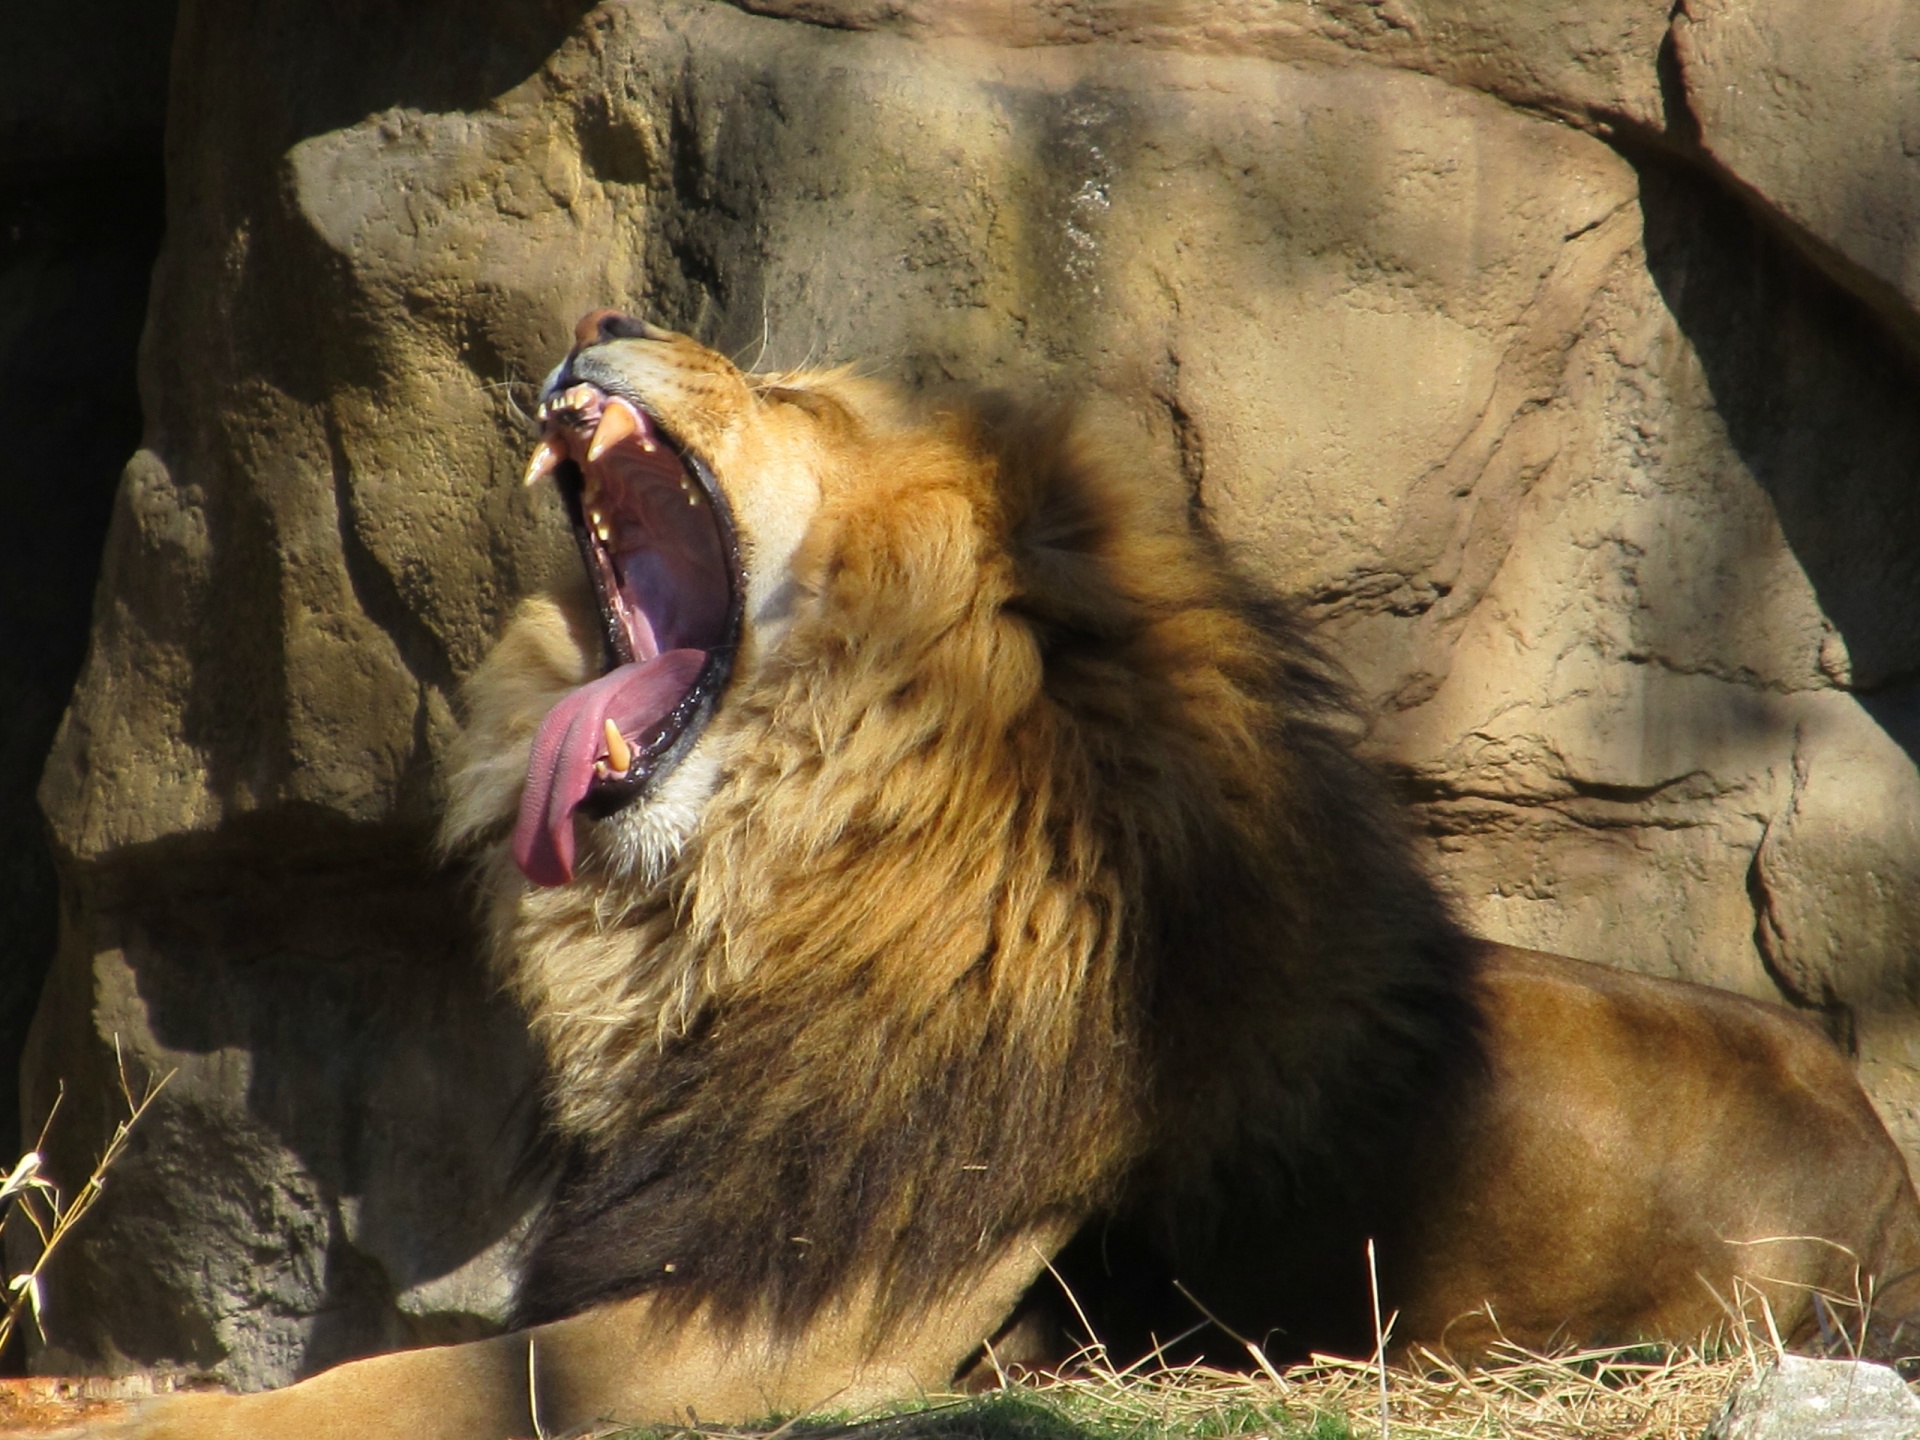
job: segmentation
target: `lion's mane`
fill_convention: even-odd
[[[724,697],[716,787],[663,879],[587,857],[573,885],[530,891],[502,858],[492,868],[500,955],[550,1060],[549,1100],[566,1163],[530,1254],[520,1319],[538,1322],[637,1291],[798,1328],[854,1285],[873,1286],[884,1318],[909,1314],[1026,1226],[1095,1216],[1106,1240],[1201,1262],[1255,1211],[1370,1233],[1388,1222],[1362,1207],[1479,1061],[1471,953],[1412,856],[1380,783],[1351,751],[1356,727],[1337,676],[1284,611],[1247,582],[1181,503],[1081,426],[987,399],[894,419],[864,391],[855,406],[828,381],[809,394],[835,432],[840,476],[795,557],[791,625]],[[514,763],[550,694],[585,679],[591,623],[551,600],[531,606],[476,679],[450,834],[459,843],[510,813]]]

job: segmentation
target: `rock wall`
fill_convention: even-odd
[[[1920,330],[1920,12],[1866,5],[1852,28],[1797,0],[1536,6],[1480,0],[1005,5],[986,0],[683,0],[394,6],[185,0],[167,131],[168,220],[142,374],[147,436],[121,479],[88,661],[40,790],[61,856],[62,946],[26,1061],[28,1119],[67,1081],[69,1173],[110,1118],[115,1041],[132,1070],[175,1073],[158,1113],[54,1285],[45,1366],[176,1364],[260,1385],[396,1340],[473,1332],[498,1315],[529,1190],[509,1167],[529,1071],[521,1037],[480,974],[459,885],[424,857],[456,689],[513,599],[571,556],[547,497],[518,490],[526,397],[588,307],[623,305],[765,365],[856,361],[883,375],[1104,393],[1246,561],[1314,613],[1381,713],[1370,745],[1404,782],[1443,879],[1485,934],[1790,1001],[1826,1020],[1911,1154],[1920,1155],[1920,773]]]

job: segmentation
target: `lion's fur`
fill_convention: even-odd
[[[1398,1339],[1473,1353],[1505,1335],[1531,1345],[1691,1338],[1726,1322],[1725,1303],[1758,1292],[1789,1341],[1818,1342],[1829,1316],[1808,1297],[1881,1281],[1866,1349],[1901,1354],[1920,1308],[1920,1208],[1902,1161],[1841,1056],[1794,1016],[1723,992],[1465,941],[1412,856],[1379,781],[1352,755],[1353,719],[1332,668],[1161,486],[1085,428],[998,401],[913,404],[845,374],[750,377],[686,338],[595,314],[568,365],[622,384],[709,466],[739,527],[745,618],[729,688],[697,743],[639,805],[581,825],[577,878],[550,890],[528,886],[506,851],[534,734],[552,705],[606,663],[582,593],[530,599],[473,680],[444,838],[479,857],[502,971],[545,1051],[562,1175],[528,1257],[519,1334],[359,1361],[269,1396],[183,1396],[157,1402],[125,1434],[144,1440],[300,1440],[337,1435],[488,1440],[624,1421],[728,1420],[874,1402],[943,1387],[999,1326],[997,1357],[1052,1360],[1069,1339],[1046,1271],[1059,1272],[1115,1354],[1148,1352],[1209,1308],[1242,1360],[1238,1330],[1276,1353],[1371,1347],[1365,1242],[1378,1242],[1380,1289]]]
[[[914,1307],[1008,1233],[1122,1205],[1149,1164],[1159,1197],[1202,1211],[1221,1182],[1285,1188],[1303,1165],[1323,1184],[1401,1136],[1399,1117],[1444,1098],[1449,1076],[1476,1064],[1469,954],[1402,841],[1377,784],[1349,753],[1350,716],[1329,666],[1165,495],[1063,418],[957,404],[913,420],[843,377],[782,376],[770,390],[801,395],[832,459],[831,480],[791,562],[791,616],[777,645],[734,679],[710,742],[721,772],[678,859],[658,882],[591,871],[558,891],[529,891],[496,859],[501,955],[551,1061],[551,1096],[573,1160],[532,1262],[524,1313],[541,1320],[611,1296],[667,1286],[740,1310],[764,1302],[797,1324],[840,1287],[877,1273],[893,1306]],[[509,814],[497,756],[520,757],[553,689],[583,677],[595,646],[577,613],[536,600],[475,679],[467,764],[455,789],[495,795],[495,820]],[[479,828],[471,800],[449,822],[456,837]],[[756,412],[794,401],[739,395]]]

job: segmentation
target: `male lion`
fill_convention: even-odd
[[[1920,1211],[1900,1158],[1838,1054],[1798,1019],[1740,997],[1467,941],[1415,861],[1379,782],[1353,755],[1341,689],[1318,654],[1168,495],[1071,426],[991,401],[916,408],[883,387],[838,374],[749,375],[685,337],[603,310],[546,385],[530,481],[553,476],[580,538],[586,585],[526,603],[474,680],[446,839],[482,856],[501,965],[544,1051],[564,1174],[530,1245],[517,1334],[353,1363],[265,1397],[180,1397],[147,1410],[135,1433],[171,1437],[511,1437],[607,1419],[738,1419],[945,1389],[980,1355],[1057,1358],[1084,1319],[1114,1349],[1141,1354],[1213,1317],[1188,1353],[1371,1348],[1367,1241],[1396,1338],[1472,1353],[1496,1332],[1530,1343],[1696,1337],[1757,1290],[1791,1339],[1815,1337],[1818,1293],[1877,1283],[1877,1349],[1920,1307]]]

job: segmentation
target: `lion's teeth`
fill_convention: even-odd
[[[630,769],[633,757],[629,746],[616,724],[610,717],[604,721],[604,734],[607,747],[609,768],[616,774],[624,774]]]
[[[590,463],[599,460],[609,449],[643,430],[643,421],[633,406],[621,399],[611,398],[606,402],[598,425],[589,447],[587,458]]]
[[[589,410],[598,398],[598,392],[587,384],[579,383],[553,397],[547,402],[549,413],[568,410],[580,412]]]
[[[565,450],[553,437],[542,437],[529,459],[523,475],[523,486],[531,486],[554,471],[565,457]]]

